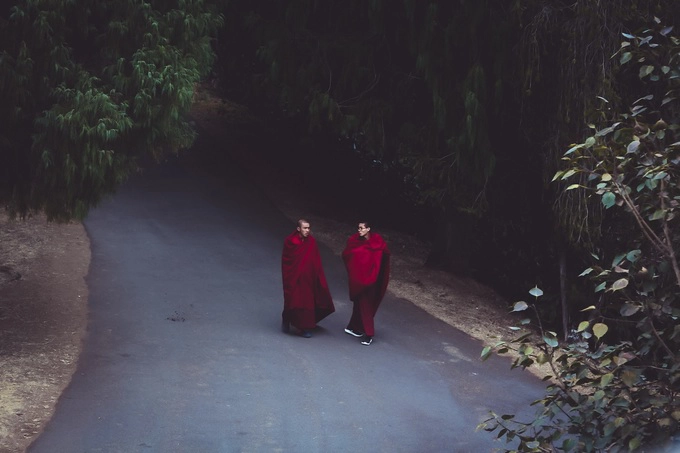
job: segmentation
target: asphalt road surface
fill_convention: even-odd
[[[180,156],[131,179],[112,197],[93,210],[85,223],[92,245],[92,260],[88,277],[90,313],[88,331],[78,368],[44,432],[29,449],[29,453],[171,452],[489,452],[500,445],[487,433],[474,430],[490,409],[500,413],[532,413],[526,404],[543,394],[541,382],[526,373],[510,370],[508,361],[496,358],[484,363],[478,360],[481,344],[405,301],[387,295],[376,318],[376,340],[368,347],[343,332],[351,312],[342,260],[322,246],[322,259],[337,310],[307,339],[279,331],[282,300],[280,261],[283,239],[296,227],[259,192],[237,167],[226,165],[207,173]]]

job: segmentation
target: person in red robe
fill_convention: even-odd
[[[298,330],[301,336],[308,338],[312,336],[310,330],[315,328],[317,323],[335,311],[333,302],[322,265],[320,255],[315,239],[311,234],[310,223],[304,219],[299,219],[297,229],[285,239],[282,257],[282,275],[284,298],[284,307],[282,315],[282,330],[288,333],[291,324]]]
[[[390,265],[390,252],[386,243],[378,233],[372,232],[369,224],[361,221],[358,225],[358,232],[351,236],[348,240],[342,255],[348,275],[350,301],[354,302],[352,315],[345,331],[349,335],[361,338],[361,344],[368,345],[372,343],[375,332],[374,327],[374,318],[385,293],[389,281]]]

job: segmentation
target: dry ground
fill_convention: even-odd
[[[82,224],[50,224],[40,215],[21,222],[9,222],[4,214],[0,217],[0,453],[22,453],[34,438],[39,434],[53,413],[57,399],[69,382],[74,371],[86,331],[87,317],[87,288],[85,280],[90,262],[89,240]],[[509,336],[508,303],[491,290],[468,278],[462,278],[423,267],[430,245],[398,232],[382,230],[393,254],[390,290],[394,295],[408,300],[451,325],[488,344],[494,344],[499,338]],[[233,157],[246,168],[259,168],[253,176],[280,209],[293,221],[300,217],[307,217],[312,224],[315,237],[339,254],[348,235],[355,231],[352,219],[345,223],[312,214],[326,210],[314,208],[316,201],[287,184],[282,184],[276,168],[267,167],[261,156],[236,152]],[[206,134],[221,134],[223,123],[244,114],[240,109],[205,96],[197,102],[194,117]]]
[[[9,222],[4,212],[0,215],[0,453],[23,452],[41,430],[52,414],[58,397],[68,384],[75,369],[86,327],[88,294],[84,278],[89,268],[90,256],[89,240],[82,225],[77,223],[59,225],[46,222],[44,217],[38,216],[19,222]]]

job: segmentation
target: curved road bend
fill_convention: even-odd
[[[323,321],[310,340],[279,332],[282,303],[280,261],[283,239],[294,227],[233,165],[220,168],[220,178],[193,165],[187,156],[179,156],[130,180],[112,197],[95,209],[85,222],[92,243],[92,261],[88,277],[90,314],[88,332],[75,376],[58,403],[54,417],[28,451],[34,453],[151,452],[155,453],[292,452],[488,452],[499,446],[487,432],[474,430],[490,409],[503,413],[530,413],[527,404],[543,394],[541,381],[519,371],[510,372],[508,361],[495,358],[485,363],[478,362],[481,344],[403,300],[387,296],[376,319],[377,337],[368,348],[343,332],[351,311],[341,259],[322,246],[322,259],[338,311]],[[216,145],[199,140],[196,146],[220,152]]]

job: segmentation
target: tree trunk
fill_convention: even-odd
[[[567,341],[569,330],[568,332],[569,316],[569,310],[567,296],[567,267],[566,250],[564,246],[560,246],[559,256],[560,278],[560,297],[562,317],[562,325],[564,341]]]

